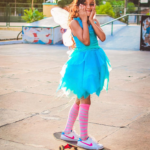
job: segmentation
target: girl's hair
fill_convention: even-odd
[[[73,18],[75,18],[79,17],[78,10],[78,8],[80,4],[85,4],[83,3],[87,0],[73,0],[72,4],[71,2],[69,13],[70,11],[69,18],[69,23],[72,19],[73,21]]]
[[[87,0],[73,0],[73,1],[69,6],[69,17],[68,22],[69,20],[68,24],[69,23],[74,19],[72,18],[76,18],[79,17],[78,8],[80,4],[85,4],[83,3]],[[75,48],[75,43],[73,39],[73,36],[72,39],[73,43],[72,48]]]

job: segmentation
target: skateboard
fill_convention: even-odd
[[[68,145],[61,145],[59,146],[59,150],[64,150],[70,148],[68,149],[75,150],[79,150],[77,149],[84,150],[88,150],[90,149],[86,149],[78,146],[76,141],[66,141],[61,139],[61,133],[63,132],[57,132],[53,133],[53,135],[55,138],[56,139],[66,143]],[[102,149],[104,150],[104,148]],[[94,150],[94,149],[93,148],[93,150]]]

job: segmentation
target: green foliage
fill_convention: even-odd
[[[121,7],[117,5],[115,6],[113,6],[113,10],[115,13],[115,18],[117,18],[121,16],[122,13],[123,15],[124,11],[124,7]]]
[[[106,0],[106,2],[108,2],[113,6],[115,6],[116,5],[121,7],[124,6],[124,0]]]
[[[96,5],[102,5],[103,4],[103,0],[96,0]]]
[[[72,0],[56,0],[57,5],[62,8],[68,5],[69,4],[70,4],[74,1]],[[99,5],[103,4],[103,0],[96,0],[96,4]]]
[[[150,15],[150,13],[145,14],[148,15]]]
[[[59,1],[57,0],[52,1],[55,3],[56,3]]]
[[[54,0],[51,2],[46,0],[46,3],[57,3],[58,1],[59,0]]]
[[[134,3],[130,2],[127,4],[127,13],[133,13],[135,10],[136,9]]]
[[[112,2],[113,8],[114,13],[115,11],[115,18],[117,18],[121,16],[121,15],[124,11],[124,1],[120,0],[113,0]]]
[[[62,8],[68,5],[69,4],[70,4],[74,1],[72,0],[59,0],[57,3],[58,6]]]
[[[96,13],[99,14],[106,14],[112,17],[116,16],[115,15],[113,11],[113,9],[112,5],[108,2],[105,2],[107,3],[99,6],[96,6]]]
[[[23,19],[28,23],[34,22],[40,20],[44,18],[44,17],[43,13],[38,11],[37,9],[33,9],[33,11],[32,11],[31,7],[28,11],[27,9],[25,10],[24,11],[24,16],[22,16],[22,20]]]

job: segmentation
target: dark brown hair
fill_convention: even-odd
[[[69,17],[69,21],[73,20],[73,18],[75,18],[79,17],[78,10],[80,4],[85,4],[83,3],[87,0],[75,0],[71,3],[69,13],[70,11]]]

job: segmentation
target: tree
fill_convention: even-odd
[[[63,8],[69,4],[70,4],[74,1],[72,0],[60,0],[57,2],[58,6],[59,6]]]
[[[96,5],[102,5],[103,4],[103,0],[96,0]]]
[[[38,10],[33,8],[33,10],[30,8],[29,10],[25,9],[24,12],[24,16],[22,16],[22,20],[23,19],[28,23],[34,22],[40,20],[44,18],[43,12],[39,12]]]
[[[72,0],[56,0],[56,2],[58,5],[59,6],[63,8],[64,7],[72,3],[74,1]],[[103,4],[103,0],[96,0],[96,5],[102,5]]]
[[[107,3],[99,6],[96,6],[96,13],[99,14],[106,14],[112,17],[116,16],[115,15],[113,11],[113,9],[112,5],[108,2],[105,2]]]
[[[106,0],[106,2],[108,2],[113,6],[114,5],[118,5],[123,6],[121,5],[125,6],[122,4],[124,4],[124,0]]]
[[[127,4],[127,13],[133,13],[135,10],[136,9],[134,3],[130,2]]]
[[[114,13],[115,13],[115,18],[117,18],[121,16],[121,15],[124,11],[124,0],[108,0],[106,1],[110,2],[111,6],[112,5]]]
[[[34,0],[32,0],[32,4],[31,8],[33,12],[33,4]]]

